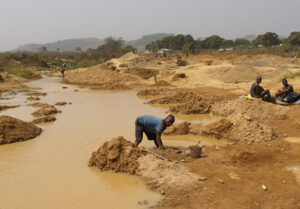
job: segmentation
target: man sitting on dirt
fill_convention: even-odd
[[[276,93],[275,97],[280,100],[283,101],[290,103],[292,103],[300,99],[300,94],[295,92],[294,91],[293,86],[289,84],[288,83],[287,79],[282,79],[283,88]]]
[[[144,115],[137,118],[135,122],[135,128],[136,140],[134,144],[136,146],[138,146],[141,142],[143,138],[143,133],[145,133],[149,141],[150,140],[154,140],[156,147],[161,149],[165,149],[162,142],[161,137],[162,132],[168,127],[172,125],[174,123],[175,119],[176,118],[172,115],[168,115],[165,119],[163,119],[148,115]]]
[[[259,76],[256,78],[256,82],[252,84],[250,91],[251,98],[252,97],[257,98],[261,98],[265,101],[271,102],[275,102],[271,95],[269,90],[265,90],[259,85],[262,81],[262,77],[260,76]]]

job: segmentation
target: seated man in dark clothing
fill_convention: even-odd
[[[148,115],[144,115],[137,118],[135,122],[135,131],[136,137],[135,146],[138,146],[141,142],[143,138],[143,133],[145,133],[149,141],[150,140],[154,140],[154,142],[157,148],[164,149],[164,147],[161,139],[161,135],[162,133],[165,129],[173,124],[176,118],[172,115],[168,115],[165,119],[163,119]]]
[[[288,83],[287,79],[282,79],[283,88],[276,93],[275,97],[279,99],[280,100],[285,101],[289,103],[292,103],[300,99],[300,94],[295,92],[294,91],[293,86],[289,84]]]
[[[269,90],[265,90],[259,85],[262,81],[262,77],[260,76],[258,76],[255,83],[252,84],[250,91],[251,97],[257,98],[261,98],[265,101],[271,102],[275,102],[271,95]]]

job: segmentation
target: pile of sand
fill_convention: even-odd
[[[136,94],[139,96],[160,96],[164,95],[171,90],[164,88],[150,88],[152,89],[147,89],[141,90]]]
[[[123,89],[127,86],[127,82],[132,81],[136,81],[139,79],[138,76],[133,75],[129,74],[123,74],[111,69],[107,69],[105,63],[104,64],[96,65],[89,68],[81,69],[76,70],[68,72],[65,77],[65,82],[67,83],[80,85],[85,86],[90,86],[94,88],[103,89]]]
[[[41,117],[50,115],[59,113],[60,111],[56,109],[56,107],[52,105],[46,104],[37,103],[36,106],[41,105],[42,107],[31,114],[36,117]]]
[[[57,119],[53,116],[51,115],[48,115],[41,117],[33,120],[32,122],[35,124],[46,123],[53,122]]]
[[[128,69],[124,70],[124,73],[131,74],[138,76],[144,79],[148,79],[154,77],[154,75],[158,75],[159,74],[158,70],[146,68],[139,67],[135,66],[137,67],[127,68]]]
[[[29,122],[25,122],[21,120],[7,116],[0,116],[0,144],[4,144],[16,142],[31,139],[41,134],[42,130],[43,129],[39,128],[32,123]]]
[[[179,190],[185,187],[192,187],[198,180],[198,176],[189,172],[183,165],[161,159],[157,156],[162,154],[158,152],[156,155],[155,151],[148,151],[141,148],[134,147],[133,144],[122,137],[117,137],[103,144],[97,151],[93,153],[89,161],[89,166],[95,166],[102,170],[111,170],[117,172],[123,172],[132,174],[136,174],[143,177],[146,181],[147,184],[153,188],[164,190],[168,193],[168,189],[174,189]],[[170,152],[172,156],[179,151],[178,150],[168,149],[163,152]]]
[[[211,79],[212,78],[226,83],[229,82],[235,82],[248,81],[255,80],[258,74],[254,68],[246,65],[235,66],[219,65],[221,66],[218,66],[209,70],[208,73]]]
[[[153,104],[176,104],[174,105],[170,106],[169,111],[174,113],[191,114],[196,114],[209,113],[210,111],[212,101],[208,99],[209,97],[205,95],[199,93],[189,92],[178,92],[171,95],[164,96],[157,99],[150,100],[148,103]]]
[[[97,166],[101,170],[112,170],[116,172],[124,172],[133,174],[137,173],[138,165],[137,159],[143,155],[147,154],[147,152],[135,147],[134,147],[133,143],[128,141],[122,137],[118,137],[104,143],[97,151],[93,153],[89,161],[89,166]]]
[[[228,132],[228,131],[232,126],[233,125],[229,120],[225,119],[221,119],[221,120],[212,123],[203,128],[201,131],[202,134],[212,136],[218,139],[223,138],[224,138],[224,134]]]
[[[196,185],[199,180],[199,176],[190,172],[187,168],[180,164],[173,163],[168,161],[163,161],[159,159],[152,155],[146,155],[138,158],[139,168],[139,173],[146,181],[152,188],[157,188],[165,190],[169,193],[169,190],[180,190],[184,188],[190,188]]]
[[[48,93],[36,92],[30,92],[28,93],[27,93],[24,95],[37,97],[40,96],[46,96],[47,94]]]
[[[185,135],[190,133],[190,127],[191,123],[186,121],[185,122],[178,124],[174,125],[170,127],[166,130],[164,132],[165,135]]]
[[[228,118],[233,124],[230,128],[227,129],[227,132],[222,131],[220,135],[221,138],[225,138],[231,141],[247,143],[255,142],[268,141],[277,137],[271,125],[274,120],[280,119],[284,118],[286,113],[291,108],[272,104],[264,102],[260,100],[250,100],[242,99],[238,98],[230,101],[224,101],[216,103],[212,107],[212,113],[223,116]]]
[[[0,105],[0,111],[6,110],[7,109],[20,107],[20,105]]]

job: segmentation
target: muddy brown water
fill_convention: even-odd
[[[57,121],[46,125],[41,125],[43,132],[40,136],[34,139],[22,142],[0,146],[0,209],[9,209],[25,208],[36,209],[80,209],[84,208],[93,209],[103,208],[107,209],[126,208],[148,208],[158,202],[162,198],[159,194],[149,191],[141,179],[137,177],[123,174],[117,174],[109,172],[99,172],[97,168],[91,168],[87,166],[89,157],[103,142],[117,136],[121,135],[133,142],[134,136],[134,121],[139,115],[150,114],[165,117],[166,109],[152,107],[144,104],[145,101],[138,98],[135,92],[97,92],[84,89],[79,89],[75,86],[61,84],[61,78],[45,78],[28,84],[28,85],[48,94],[41,98],[40,102],[54,104],[61,101],[71,102],[71,105],[56,107],[63,112],[56,116]],[[29,102],[25,93],[19,93],[11,99],[0,101],[1,104],[21,104],[19,108],[2,111],[0,115],[7,115],[27,121],[34,119],[31,114],[36,108],[28,106]],[[199,138],[191,141],[165,140],[166,145],[188,146],[195,143]],[[148,147],[154,145],[145,139],[141,145]]]

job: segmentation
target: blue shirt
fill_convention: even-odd
[[[144,129],[145,132],[152,133],[156,133],[156,131],[161,134],[166,128],[165,126],[164,119],[163,119],[148,115],[144,115],[144,116],[139,117],[138,122],[143,125]]]

